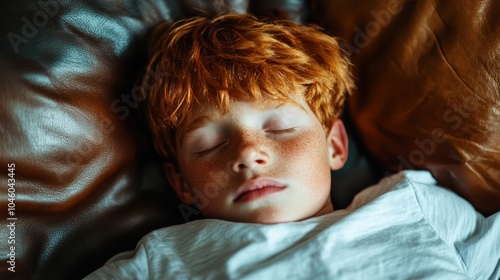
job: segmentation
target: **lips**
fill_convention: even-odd
[[[235,198],[232,202],[247,202],[255,200],[273,193],[281,191],[285,189],[285,185],[281,183],[276,180],[268,178],[255,178],[257,179],[248,180],[237,189],[236,193]]]

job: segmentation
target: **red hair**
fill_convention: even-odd
[[[322,32],[318,27],[299,25],[287,20],[260,20],[248,14],[225,14],[214,18],[202,17],[189,18],[170,25],[165,22],[156,27],[153,33],[149,51],[148,73],[157,73],[153,75],[145,75],[142,81],[143,94],[146,99],[145,106],[146,117],[152,132],[154,144],[157,151],[168,159],[175,160],[175,135],[180,126],[189,118],[194,109],[205,104],[214,105],[223,112],[227,112],[230,100],[251,101],[265,97],[275,101],[292,102],[292,93],[302,93],[306,101],[327,132],[333,121],[340,116],[346,99],[353,86],[349,62],[336,40]]]

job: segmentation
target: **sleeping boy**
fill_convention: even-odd
[[[348,155],[347,135],[339,116],[353,85],[349,63],[336,40],[315,27],[298,25],[288,20],[262,20],[249,15],[226,14],[215,17],[194,17],[170,25],[163,23],[154,30],[148,70],[162,76],[144,76],[146,118],[151,128],[155,149],[166,158],[165,171],[168,181],[184,204],[197,206],[206,219],[157,230],[144,237],[135,250],[115,256],[103,267],[90,275],[87,279],[192,279],[275,279],[390,278],[499,278],[500,217],[497,213],[486,219],[476,212],[471,205],[451,192],[435,186],[436,182],[427,171],[405,171],[387,178],[358,194],[348,208],[335,211],[330,199],[331,171],[342,168]]]
[[[149,69],[155,73],[162,73],[161,77],[146,76],[145,84],[154,85],[147,93],[147,117],[153,133],[155,148],[170,161],[165,166],[166,175],[181,201],[189,205],[196,204],[200,193],[207,198],[200,210],[204,217],[244,222],[273,223],[295,221],[327,213],[333,210],[330,200],[330,169],[340,169],[347,158],[347,137],[342,123],[338,118],[349,90],[353,87],[348,61],[343,56],[335,39],[324,34],[315,28],[296,25],[288,21],[262,22],[249,16],[227,15],[213,19],[197,18],[178,23],[166,31],[160,27],[156,30],[158,38],[153,47]]]

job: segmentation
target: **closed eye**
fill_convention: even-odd
[[[197,156],[201,158],[210,154],[214,152],[227,142],[220,142],[222,143],[218,144],[215,146],[206,150],[205,150],[198,152],[195,153]]]
[[[284,134],[287,134],[292,133],[296,131],[296,128],[293,127],[291,128],[279,130],[268,130],[265,132],[278,135]]]

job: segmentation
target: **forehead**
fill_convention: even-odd
[[[302,108],[307,105],[302,94],[290,94],[290,96],[283,97],[269,96],[265,96],[261,98],[254,98],[246,100],[229,99],[226,104],[213,104],[213,102],[201,102],[193,106],[191,113],[180,126],[187,127],[198,119],[201,118],[213,121],[224,116],[230,112],[235,113],[243,109],[257,112],[260,111],[276,110],[277,112],[284,108],[292,106],[293,107],[298,107]],[[209,118],[205,118],[206,115]]]
[[[274,93],[269,93],[262,90],[254,90],[248,89],[248,92],[233,92],[226,90],[215,92],[211,94],[201,94],[196,97],[191,104],[187,105],[183,110],[189,110],[190,114],[186,115],[181,125],[188,123],[200,115],[200,112],[205,112],[225,114],[235,107],[235,104],[242,103],[252,104],[256,108],[260,108],[264,109],[267,106],[274,105],[280,103],[286,104],[287,103],[295,103],[298,99],[303,98],[303,91],[289,91],[293,93],[276,92]]]

